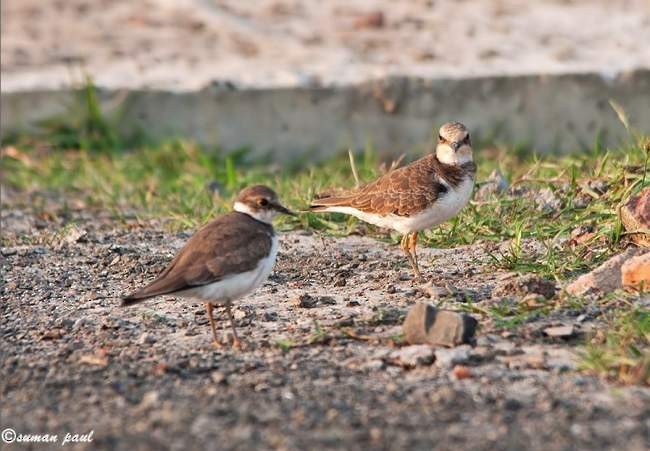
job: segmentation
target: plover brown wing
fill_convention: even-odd
[[[170,295],[199,300],[205,303],[212,328],[214,340],[218,344],[212,311],[214,305],[224,305],[231,322],[235,344],[239,343],[231,311],[232,302],[255,290],[268,278],[276,258],[279,243],[270,222],[277,213],[294,214],[278,202],[277,197],[273,191],[266,187],[259,185],[243,189],[235,203],[235,211],[216,218],[194,234],[162,273],[152,282],[143,288],[123,298],[123,305],[131,305],[156,296]]]
[[[473,161],[470,137],[465,126],[457,122],[446,123],[440,128],[436,152],[426,156],[406,166],[394,170],[360,188],[346,192],[341,195],[318,195],[311,203],[310,210],[316,212],[337,212],[353,215],[364,221],[381,227],[390,228],[404,234],[401,245],[412,267],[416,277],[420,278],[419,266],[417,260],[416,250],[418,232],[446,221],[456,215],[468,203],[473,190],[476,167]]]

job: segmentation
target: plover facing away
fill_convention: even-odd
[[[224,305],[229,317],[233,332],[233,345],[238,348],[240,344],[231,310],[232,302],[254,291],[269,277],[274,264],[278,249],[278,240],[270,223],[277,214],[295,214],[279,203],[276,192],[265,186],[257,185],[246,188],[239,193],[234,204],[234,211],[216,218],[194,234],[162,273],[150,285],[122,298],[122,305],[132,305],[156,296],[169,295],[198,300],[205,303],[213,335],[215,346],[219,346],[213,314],[213,305]]]
[[[322,194],[315,197],[310,206],[310,212],[337,212],[352,215],[366,222],[382,227],[393,229],[403,234],[401,245],[417,279],[421,279],[416,252],[418,232],[442,223],[455,216],[468,202],[472,194],[476,169],[473,157],[469,132],[464,125],[458,122],[450,122],[440,126],[435,153],[430,154],[406,166],[394,170],[360,188],[337,195]]]

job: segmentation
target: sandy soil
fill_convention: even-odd
[[[183,90],[199,88],[214,80],[229,81],[241,86],[279,86],[343,84],[396,74],[429,77],[594,71],[609,75],[629,69],[650,66],[650,4],[645,0],[500,0],[470,1],[438,0],[402,1],[333,0],[325,2],[309,0],[258,0],[250,3],[236,0],[6,0],[2,2],[2,91],[59,86],[80,81],[84,70],[99,84],[107,87],[152,87]]]
[[[493,269],[487,262],[485,244],[443,250],[421,249],[421,261],[430,284],[415,287],[397,247],[369,237],[327,238],[299,232],[282,234],[278,265],[267,283],[235,308],[237,324],[249,347],[241,352],[214,349],[203,307],[173,299],[158,299],[129,309],[121,308],[117,296],[153,278],[188,237],[188,233],[169,234],[156,222],[118,224],[105,214],[60,207],[53,215],[35,216],[25,207],[5,203],[2,213],[3,243],[1,254],[3,276],[0,327],[3,342],[0,375],[2,428],[10,427],[21,433],[94,433],[92,448],[110,449],[419,449],[646,450],[650,444],[650,388],[612,386],[594,377],[576,372],[576,338],[550,338],[542,332],[549,325],[574,325],[579,335],[589,332],[597,324],[600,308],[597,303],[532,319],[517,330],[498,329],[491,319],[476,314],[481,326],[473,346],[431,350],[421,361],[409,364],[407,348],[393,342],[406,312],[417,302],[428,302],[462,310],[467,297],[483,309],[504,297],[491,294],[510,275]],[[457,363],[468,368],[470,378],[458,378],[453,368]],[[311,306],[295,301],[306,293],[316,300]],[[77,222],[79,228],[60,230],[62,220]],[[534,242],[527,245],[527,252],[542,251]],[[461,294],[445,295],[444,285]]]

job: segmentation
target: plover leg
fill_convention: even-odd
[[[418,232],[416,231],[409,234],[408,246],[409,254],[413,257],[411,262],[416,279],[422,280],[421,272],[420,274],[419,268],[416,251]]]
[[[217,335],[215,321],[213,315],[213,309],[214,307],[210,302],[206,303],[206,308],[208,316],[209,321],[211,326],[213,337],[213,341],[212,343],[215,348],[221,348],[221,342],[218,340]]]
[[[405,254],[407,258],[409,263],[413,269],[416,275],[420,273],[416,269],[416,262],[414,262],[413,256],[410,250],[410,233],[406,233],[408,234],[403,235],[400,245]]]
[[[226,305],[226,309],[228,316],[230,320],[233,333],[233,342],[232,347],[236,349],[241,349],[242,347],[242,343],[238,337],[235,325],[234,317],[231,310],[231,305],[232,304],[228,303]]]

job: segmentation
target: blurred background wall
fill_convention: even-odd
[[[608,102],[612,99],[624,107],[634,127],[650,130],[650,0],[493,0],[471,1],[435,0],[329,0],[222,0],[3,0],[2,5],[1,65],[2,109],[2,135],[35,126],[42,119],[63,113],[75,99],[74,93],[88,78],[98,86],[104,109],[119,111],[123,127],[139,127],[158,137],[183,135],[228,149],[250,147],[258,154],[272,154],[279,158],[334,152],[350,146],[358,149],[371,141],[378,149],[398,152],[425,148],[434,125],[453,119],[465,121],[482,136],[526,143],[541,151],[572,150],[591,145],[598,135],[604,144],[625,139],[626,133]]]

